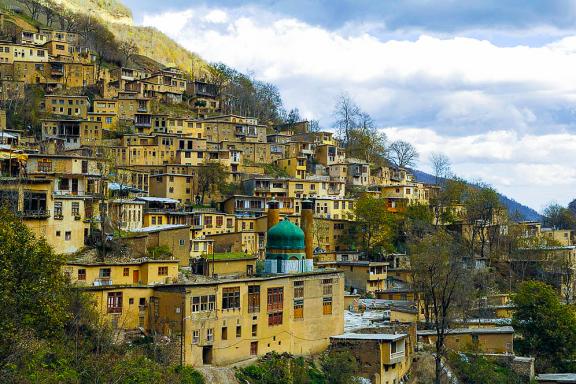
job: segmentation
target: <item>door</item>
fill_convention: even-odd
[[[133,270],[133,282],[134,284],[138,284],[139,282],[139,270]]]
[[[203,346],[202,356],[203,358],[203,364],[211,364],[212,362],[212,346]]]

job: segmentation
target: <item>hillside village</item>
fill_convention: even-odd
[[[464,183],[439,166],[436,183],[417,182],[411,170],[413,163],[377,150],[378,143],[358,140],[356,147],[348,131],[324,129],[294,113],[281,115],[268,95],[244,103],[230,85],[239,73],[216,66],[200,71],[161,65],[158,58],[140,56],[137,46],[118,45],[111,53],[102,38],[114,39],[97,20],[68,14],[45,14],[30,1],[0,9],[0,193],[2,205],[66,259],[63,272],[74,288],[90,295],[100,316],[124,342],[146,336],[176,345],[173,360],[188,367],[227,366],[276,352],[309,357],[329,350],[350,352],[360,363],[356,374],[379,384],[416,382],[413,366],[431,357],[440,336],[448,351],[487,353],[520,378],[534,379],[539,357],[517,355],[513,319],[516,306],[510,296],[524,280],[537,279],[549,283],[565,306],[574,302],[576,238],[574,230],[548,226],[509,215],[491,187]],[[416,255],[435,251],[425,243],[437,228],[462,242],[462,274],[475,283],[465,306],[453,313],[438,311],[447,302],[431,299],[420,273],[426,265]],[[365,141],[373,131],[349,130]],[[540,382],[561,382],[542,374]]]

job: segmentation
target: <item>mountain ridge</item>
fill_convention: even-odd
[[[542,217],[537,211],[510,198],[497,191],[500,201],[508,210],[511,215],[515,213],[519,215],[522,220],[541,221]],[[415,176],[417,181],[422,182],[429,184],[435,184],[435,176],[419,170],[411,169],[411,171]]]

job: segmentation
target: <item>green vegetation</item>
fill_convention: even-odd
[[[271,163],[267,163],[263,164],[257,164],[257,165],[262,167],[264,170],[265,175],[271,176],[277,178],[285,178],[289,177],[288,173],[286,171],[275,164]]]
[[[571,372],[576,368],[573,362],[576,356],[576,314],[572,306],[562,304],[554,288],[541,282],[527,281],[520,284],[518,291],[512,298],[516,308],[512,322],[514,329],[522,338],[515,342],[515,350],[520,354],[536,357],[536,367],[538,372]]]
[[[202,257],[204,257],[208,259],[212,259],[213,256],[215,260],[227,260],[242,259],[247,257],[251,257],[251,255],[243,252],[223,252],[225,253],[221,253],[207,254]]]
[[[354,373],[358,370],[358,364],[355,358],[348,352],[327,352],[320,357],[319,368],[313,360],[300,357],[294,357],[288,354],[280,354],[272,352],[258,359],[256,363],[247,367],[239,369],[236,375],[240,382],[251,384],[274,384],[278,383],[289,384],[351,384],[358,383],[358,380],[354,377]]]
[[[137,339],[130,345],[119,341],[108,323],[101,320],[92,303],[82,292],[71,287],[62,272],[64,259],[54,253],[44,240],[36,239],[23,222],[4,209],[0,209],[0,279],[0,296],[5,304],[0,307],[0,332],[4,335],[0,339],[0,375],[2,383],[79,383],[92,382],[130,384],[174,384],[179,383],[204,384],[203,378],[191,368],[183,368],[171,362],[169,357],[174,355],[175,344],[156,343],[150,338]]]
[[[172,258],[173,255],[170,249],[167,245],[160,245],[162,246],[157,246],[148,248],[148,254],[152,259],[161,260],[168,259]]]
[[[398,216],[393,213],[389,212],[386,199],[373,197],[370,195],[364,195],[356,201],[354,212],[356,219],[356,223],[360,230],[362,247],[370,257],[377,258],[377,256],[394,249],[394,242],[397,231],[398,220]]]
[[[500,364],[492,359],[481,355],[449,353],[448,358],[450,365],[454,370],[461,382],[469,384],[521,384],[528,383],[528,379],[520,376],[507,366]]]

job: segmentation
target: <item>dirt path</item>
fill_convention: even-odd
[[[235,376],[234,369],[230,367],[219,367],[206,365],[206,366],[199,367],[195,368],[197,370],[204,376],[206,383],[215,384],[239,384]]]

